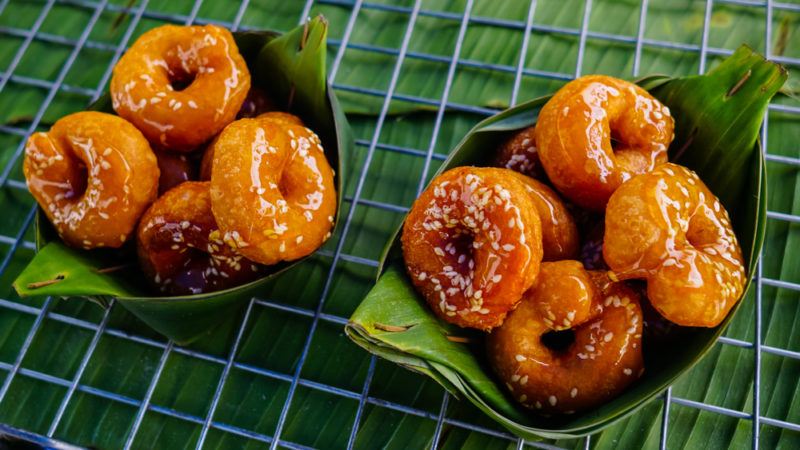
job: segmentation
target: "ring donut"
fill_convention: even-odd
[[[458,326],[489,330],[501,324],[507,313],[514,308],[535,279],[542,256],[542,225],[525,186],[511,170],[494,168],[460,167],[448,171],[436,177],[413,205],[403,227],[401,241],[407,270],[413,283],[439,317]]]
[[[561,193],[579,206],[601,212],[615,189],[634,175],[650,171],[657,165],[667,161],[667,150],[674,136],[674,121],[668,109],[643,89],[632,83],[606,76],[592,75],[579,78],[566,84],[543,106],[539,114],[535,134],[540,160],[549,178]]]
[[[239,255],[222,241],[222,236],[212,215],[208,182],[184,182],[159,198],[145,213],[139,226],[137,236],[137,247],[140,265],[148,280],[161,292],[171,295],[187,295],[215,291],[243,284],[260,276],[260,267]]]
[[[544,174],[535,143],[535,127],[531,126],[515,133],[499,147],[493,166],[506,168],[534,178],[541,179]]]
[[[568,414],[589,409],[605,402],[618,395],[642,374],[644,369],[641,342],[643,320],[638,295],[622,283],[613,283],[601,272],[589,273],[575,260],[542,264],[536,286],[528,291],[517,309],[510,313],[503,324],[492,331],[487,340],[488,355],[493,368],[518,403],[543,414]],[[558,335],[551,332],[566,329]]]
[[[296,125],[305,127],[305,125],[299,117],[289,113],[277,111],[271,111],[258,115],[259,120],[260,119],[272,121],[280,125]],[[211,180],[211,171],[214,155],[214,147],[213,142],[208,145],[203,154],[200,169],[200,180]]]
[[[192,151],[210,139],[234,119],[247,95],[250,87],[249,71],[229,31],[216,25],[194,26],[181,26],[165,25],[148,31],[141,35],[114,67],[110,87],[113,109],[122,117],[130,121],[152,142],[169,149],[180,151]]]
[[[524,183],[527,191],[533,201],[534,207],[541,220],[542,231],[543,261],[554,261],[577,258],[580,240],[576,223],[564,204],[559,197],[553,190],[543,183],[530,177],[514,172],[515,176]]]
[[[239,119],[226,127],[212,145],[211,192],[212,210],[226,241],[243,255],[251,260],[268,265],[297,259],[312,253],[330,237],[337,205],[337,198],[333,171],[327,161],[318,136],[304,126],[281,124],[272,119]]]
[[[618,279],[643,279],[647,281],[647,295],[652,305],[668,320],[682,326],[714,327],[721,322],[743,294],[746,278],[741,250],[726,210],[694,172],[676,164],[668,163],[658,167],[651,173],[640,175],[623,184],[612,196],[606,212],[603,252],[604,259]]]
[[[26,144],[23,169],[29,190],[43,210],[63,241],[73,247],[88,249],[103,247],[117,248],[126,242],[135,229],[138,219],[157,195],[159,174],[156,158],[147,141],[135,127],[124,119],[110,114],[88,111],[71,114],[58,120],[48,132],[38,132],[31,135]]]

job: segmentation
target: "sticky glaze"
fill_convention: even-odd
[[[505,316],[518,302],[523,292],[530,287],[537,273],[542,256],[542,225],[523,183],[508,169],[461,167],[446,172],[435,178],[414,204],[405,222],[401,237],[407,270],[414,284],[427,300],[437,315],[457,325],[487,330],[500,324]]]
[[[139,37],[114,68],[110,88],[113,108],[121,116],[131,121],[152,142],[169,149],[184,151],[192,151],[215,135],[235,118],[250,88],[250,75],[244,60],[241,56],[230,32],[223,28],[212,25],[187,27],[166,25],[150,30]],[[190,83],[181,90],[177,83]]]
[[[658,167],[651,173],[638,176],[623,185],[612,196],[607,209],[603,251],[606,262],[619,279],[646,279],[648,297],[653,306],[667,319],[680,325],[713,327],[720,323],[742,295],[746,279],[741,251],[726,210],[695,173],[681,166],[669,163]]]
[[[23,169],[29,189],[64,242],[73,247],[88,249],[103,247],[119,247],[128,240],[134,229],[137,221],[148,205],[156,198],[159,174],[156,159],[147,141],[135,127],[120,117],[98,112],[79,112],[59,119],[48,132],[38,132],[31,135],[26,144]]]
[[[556,193],[546,185],[530,177],[515,172],[515,176],[523,183],[541,220],[542,230],[543,261],[554,261],[577,258],[580,237],[575,222],[572,216]]]
[[[265,264],[294,260],[310,254],[329,238],[333,225],[337,199],[333,171],[326,159],[318,136],[306,127],[279,123],[274,120],[257,118],[239,120],[226,127],[213,144],[213,161],[211,171],[211,189],[212,209],[222,231],[224,240],[250,259]]]
[[[208,182],[185,182],[168,192],[157,200],[144,215],[138,229],[137,246],[140,264],[147,279],[159,292],[171,295],[185,295],[216,291],[245,283],[258,277],[261,272],[260,266],[246,259],[223,242],[221,233],[212,214]]]
[[[611,283],[603,273],[585,271],[578,261],[562,261],[553,263],[543,263],[536,285],[526,293],[518,308],[509,315],[501,326],[492,331],[487,340],[488,355],[494,369],[514,399],[524,406],[544,414],[570,414],[589,409],[607,401],[620,393],[643,373],[642,344],[642,315],[637,294],[622,283]],[[562,330],[568,328],[574,331],[574,340],[566,348],[554,350],[542,343],[542,336],[553,330]]]
[[[565,85],[547,102],[540,112],[535,133],[539,156],[544,170],[559,191],[578,205],[591,210],[602,211],[610,196],[619,185],[636,174],[647,172],[667,160],[667,149],[674,136],[674,122],[668,109],[640,87],[626,81],[606,76],[591,75],[579,78]]]

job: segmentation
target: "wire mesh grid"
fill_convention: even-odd
[[[259,298],[250,299],[226,358],[107,326],[113,306],[95,323],[52,311],[56,299],[46,299],[40,308],[0,298],[0,310],[11,310],[35,317],[12,363],[0,362],[6,376],[0,387],[1,402],[17,377],[26,377],[66,388],[65,392],[44,436],[0,424],[0,431],[55,446],[70,446],[52,439],[76,391],[129,405],[137,411],[125,439],[124,448],[131,448],[147,412],[155,412],[202,426],[195,447],[202,448],[210,429],[218,430],[268,444],[272,447],[306,448],[282,437],[298,387],[313,389],[358,402],[348,435],[347,448],[354,447],[365,406],[369,404],[432,420],[436,423],[431,445],[437,448],[444,424],[507,440],[519,448],[526,446],[551,447],[547,444],[526,442],[502,431],[447,416],[450,396],[444,392],[438,414],[369,395],[376,370],[376,358],[372,355],[361,390],[349,390],[301,377],[318,324],[324,322],[340,326],[346,323],[347,318],[325,312],[323,307],[328,296],[340,261],[376,268],[377,260],[344,253],[344,244],[353,223],[356,207],[348,208],[334,251],[323,253],[332,259],[321,294],[313,310]],[[329,47],[336,50],[329,74],[330,83],[339,91],[358,93],[382,99],[371,139],[359,139],[355,144],[366,151],[353,194],[346,197],[347,203],[403,214],[408,207],[361,198],[373,156],[378,152],[395,152],[425,159],[416,190],[419,195],[432,171],[432,161],[445,159],[443,155],[434,151],[445,114],[451,110],[486,115],[496,113],[496,109],[453,102],[449,98],[458,67],[471,67],[513,74],[514,81],[509,104],[517,103],[524,76],[566,81],[582,74],[587,38],[635,45],[631,77],[639,75],[644,46],[694,52],[700,55],[699,73],[705,72],[708,55],[728,55],[731,51],[709,46],[710,21],[715,4],[731,4],[765,11],[765,54],[770,57],[774,11],[800,11],[800,5],[759,0],[705,0],[701,45],[645,39],[648,0],[642,0],[635,37],[590,31],[588,26],[593,0],[585,0],[579,29],[536,24],[536,0],[529,1],[526,18],[519,21],[473,16],[473,0],[465,0],[462,13],[423,9],[421,0],[415,0],[412,7],[355,0],[319,0],[315,3],[348,8],[349,14],[341,39],[329,39]],[[24,138],[37,129],[50,103],[60,91],[84,96],[88,102],[99,98],[109,80],[113,63],[120,57],[143,18],[183,24],[214,23],[238,30],[251,2],[244,0],[238,5],[232,22],[198,17],[203,0],[196,0],[189,14],[171,14],[148,11],[148,0],[122,5],[90,0],[45,0],[38,16],[28,29],[0,26],[0,36],[12,36],[23,41],[0,78],[0,92],[11,82],[45,90],[47,94],[27,128],[0,124],[0,133],[21,137],[10,160],[0,173],[0,187],[24,191],[25,184],[9,177],[22,153]],[[800,352],[762,344],[762,290],[764,286],[800,291],[800,285],[790,281],[763,277],[760,264],[756,275],[753,342],[723,336],[719,345],[751,349],[754,361],[752,413],[674,396],[669,388],[663,396],[660,448],[666,448],[671,405],[680,405],[752,422],[752,448],[759,448],[759,428],[765,424],[800,433],[800,424],[763,416],[760,402],[761,360],[763,353],[800,361]],[[310,329],[302,347],[297,365],[290,373],[258,367],[235,359],[243,335],[255,307],[280,311],[311,319]],[[142,398],[134,398],[80,383],[100,339],[104,334],[158,349],[160,357]],[[224,387],[233,368],[290,384],[273,434],[267,435],[214,419]],[[219,365],[221,370],[207,413],[202,417],[152,403],[152,398],[168,359],[173,353]],[[88,331],[93,335],[73,376],[67,379],[21,366],[45,318]],[[380,142],[382,129],[389,115],[390,104],[397,99],[436,108],[432,135],[426,149],[406,148]],[[514,67],[461,59],[462,46],[470,24],[483,24],[523,31],[519,60]],[[572,73],[549,72],[526,67],[525,58],[534,31],[578,37],[577,63]],[[337,75],[348,49],[392,55],[395,59],[387,90],[377,90],[337,83]],[[396,49],[351,42],[352,33],[362,10],[387,11],[408,16],[400,46]],[[446,78],[440,99],[434,100],[396,92],[402,66],[409,58],[447,64]],[[409,51],[409,44],[419,17],[423,16],[458,22],[459,28],[452,55],[444,56]],[[66,46],[72,49],[54,81],[19,75],[14,72],[31,44],[35,41]],[[66,76],[85,47],[114,54],[95,90],[65,83]],[[83,32],[75,39],[40,31],[45,19],[56,4],[89,10],[91,16]],[[88,39],[102,12],[126,12],[131,18],[121,39],[116,46]],[[25,238],[36,210],[31,207],[15,235],[0,235],[0,243],[10,246],[0,265],[0,275],[6,272],[17,249],[33,249],[33,243]],[[800,168],[799,158],[770,154],[766,118],[761,137],[768,161]],[[793,223],[800,222],[799,216],[768,210],[768,219]],[[800,107],[773,103],[768,110],[800,116]],[[303,1],[298,24],[307,18],[315,1]],[[791,66],[800,66],[800,59],[776,55],[774,59]],[[9,0],[1,0],[0,15],[7,11]],[[592,441],[591,435],[581,440],[588,449]]]

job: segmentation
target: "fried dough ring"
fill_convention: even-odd
[[[535,143],[535,126],[531,126],[517,132],[500,146],[497,156],[494,161],[495,166],[509,169],[534,178],[541,179],[544,175],[544,173]]]
[[[647,283],[647,295],[652,305],[668,320],[683,326],[713,327],[719,324],[742,296],[746,280],[742,254],[726,210],[695,173],[684,167],[669,163],[660,166],[650,173],[640,175],[623,184],[612,196],[606,212],[603,252],[604,259],[619,279],[645,279]]]
[[[501,324],[507,313],[514,308],[536,277],[542,256],[542,225],[524,185],[511,170],[494,168],[460,167],[448,171],[435,178],[413,205],[404,225],[401,238],[407,270],[413,283],[439,317],[460,326],[488,330]]]
[[[562,261],[553,263],[543,263],[535,286],[529,290],[516,310],[509,314],[504,323],[489,335],[487,345],[490,362],[516,401],[524,406],[545,414],[568,414],[593,408],[617,396],[643,373],[644,368],[641,348],[642,318],[638,295],[622,283],[611,283],[603,272],[586,272],[578,261]],[[574,338],[565,348],[554,349],[543,343],[543,337],[551,331],[568,328],[572,330]]]
[[[243,284],[260,276],[260,266],[240,256],[222,241],[222,235],[211,212],[209,182],[189,182],[182,183],[159,198],[146,212],[138,228],[137,250],[141,267],[147,278],[159,291],[173,295],[185,295],[216,291]]]
[[[535,135],[541,162],[549,178],[561,193],[579,206],[596,211],[602,211],[611,195],[618,186],[634,175],[650,171],[657,165],[667,161],[667,150],[674,136],[674,122],[668,109],[640,87],[620,79],[598,75],[588,75],[567,83],[543,106],[538,117]]]
[[[145,32],[136,41],[115,66],[110,86],[113,108],[122,117],[132,122],[152,142],[169,149],[180,151],[192,151],[210,139],[235,118],[250,88],[250,75],[246,64],[239,52],[232,35],[228,30],[214,25],[196,26],[183,26],[165,25]]]
[[[64,242],[73,247],[88,249],[103,247],[119,248],[134,231],[138,219],[157,195],[159,174],[156,158],[147,141],[135,127],[124,119],[110,114],[88,111],[71,114],[58,120],[48,132],[35,132],[26,143],[23,169],[29,189]]]
[[[282,124],[270,119],[239,119],[226,127],[212,145],[211,194],[212,210],[222,232],[224,240],[249,259],[267,265],[298,259],[313,252],[330,237],[337,205],[337,198],[333,171],[328,163],[317,135],[303,126]]]
[[[523,182],[533,201],[534,206],[541,220],[542,229],[543,261],[554,261],[577,258],[580,240],[575,222],[563,202],[555,192],[543,183],[530,177],[514,172],[515,176]]]

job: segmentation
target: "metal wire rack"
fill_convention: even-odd
[[[0,298],[0,311],[11,310],[36,317],[13,363],[0,362],[0,368],[7,373],[0,387],[0,402],[4,399],[15,377],[27,377],[67,389],[45,436],[0,424],[0,432],[31,439],[42,444],[66,448],[71,445],[52,439],[76,391],[130,405],[138,410],[127,435],[124,448],[131,447],[148,410],[203,426],[196,447],[201,449],[211,428],[262,442],[272,447],[306,448],[283,438],[284,427],[299,385],[359,402],[349,434],[348,449],[354,445],[365,405],[371,404],[436,421],[432,446],[437,447],[444,424],[508,440],[519,448],[526,446],[550,447],[544,444],[527,442],[501,431],[447,417],[450,396],[444,393],[438,415],[369,395],[377,361],[372,356],[362,389],[349,390],[300,377],[319,322],[345,325],[347,318],[323,312],[340,260],[375,268],[378,261],[344,253],[343,249],[357,208],[349,208],[335,250],[327,255],[333,259],[315,309],[303,308],[256,298],[250,300],[226,359],[109,327],[110,308],[98,324],[51,311],[56,300],[48,299],[38,308]],[[581,74],[587,38],[635,45],[632,76],[638,76],[643,46],[695,52],[700,56],[699,72],[705,72],[707,56],[731,54],[729,50],[709,47],[709,27],[714,4],[733,4],[765,11],[765,54],[770,58],[774,10],[800,11],[800,5],[758,0],[706,0],[701,46],[644,38],[649,0],[642,0],[636,37],[595,32],[588,29],[593,0],[584,3],[580,28],[572,29],[537,24],[535,15],[537,0],[530,0],[524,22],[473,16],[473,0],[466,0],[462,13],[422,9],[422,0],[415,0],[412,7],[355,0],[316,0],[318,4],[337,5],[349,9],[349,17],[342,38],[328,40],[336,54],[328,76],[335,89],[369,95],[383,99],[371,139],[357,140],[356,145],[366,149],[365,163],[357,174],[356,190],[345,201],[393,212],[404,212],[408,207],[361,198],[366,177],[375,152],[399,152],[424,159],[424,168],[417,184],[417,194],[423,189],[432,161],[444,158],[434,150],[447,111],[464,111],[484,115],[496,113],[494,109],[450,102],[450,93],[457,67],[471,67],[512,74],[514,81],[510,104],[517,102],[523,77],[568,80]],[[45,90],[47,95],[27,128],[0,124],[0,133],[21,137],[10,161],[0,172],[0,188],[25,191],[25,184],[9,177],[22,152],[24,138],[39,127],[48,105],[59,92],[75,93],[93,101],[100,96],[111,75],[112,66],[123,53],[141,19],[145,18],[178,23],[214,23],[238,30],[251,2],[244,0],[236,7],[234,19],[228,22],[198,16],[203,0],[196,0],[188,15],[159,13],[148,10],[149,0],[141,0],[134,6],[121,6],[105,0],[44,0],[36,21],[27,29],[1,26],[0,36],[12,36],[23,41],[6,70],[0,73],[0,94],[10,81]],[[763,277],[759,265],[755,287],[755,341],[751,342],[724,337],[720,345],[751,349],[755,363],[751,413],[672,396],[670,388],[664,393],[660,446],[665,449],[671,405],[681,405],[752,422],[752,448],[759,448],[759,430],[762,423],[800,433],[800,424],[762,416],[760,403],[761,357],[766,353],[800,361],[800,352],[762,345],[762,286],[800,291],[798,283]],[[290,373],[265,369],[235,360],[240,343],[254,307],[279,310],[312,319],[296,368]],[[142,398],[133,398],[83,384],[81,380],[102,335],[109,335],[161,350],[158,365]],[[268,435],[215,420],[215,413],[224,387],[232,368],[290,383],[274,434]],[[201,417],[154,404],[151,400],[169,355],[178,354],[220,365],[222,369],[207,415]],[[92,332],[93,336],[72,379],[66,379],[22,367],[22,362],[45,318]],[[433,134],[426,149],[404,148],[378,142],[393,100],[400,100],[436,107]],[[469,24],[484,24],[524,31],[519,60],[515,67],[461,59],[462,46]],[[525,67],[525,58],[534,31],[577,36],[580,44],[575,69],[570,73],[555,73]],[[339,84],[336,77],[347,49],[388,54],[396,58],[386,91]],[[405,14],[408,19],[398,50],[349,41],[361,10],[374,10]],[[410,58],[447,64],[446,82],[439,101],[395,92],[402,66]],[[460,23],[454,49],[450,57],[408,51],[417,20],[421,15]],[[58,44],[72,49],[62,68],[53,81],[19,75],[14,72],[33,41]],[[95,90],[68,84],[64,80],[84,47],[113,53],[111,61]],[[39,30],[51,9],[58,4],[80,8],[92,13],[87,26],[76,40]],[[118,46],[89,40],[93,28],[103,12],[127,12],[131,19]],[[7,270],[15,252],[21,248],[32,249],[34,244],[24,238],[36,211],[31,208],[15,235],[0,235],[0,243],[10,248],[0,264],[0,276]],[[761,137],[768,161],[800,167],[800,158],[769,154],[766,118]],[[800,216],[771,211],[767,212],[770,220],[800,223]],[[768,109],[800,116],[800,107],[774,104]],[[303,0],[299,23],[309,16],[314,0]],[[800,59],[782,56],[772,58],[789,66],[800,66]],[[5,12],[10,0],[0,0],[0,16]],[[591,444],[591,436],[582,440],[588,449]]]

